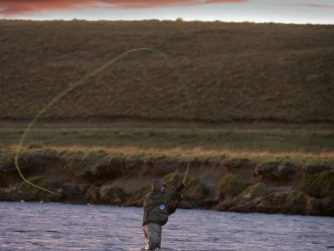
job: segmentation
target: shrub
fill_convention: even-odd
[[[121,204],[125,201],[127,196],[126,195],[123,189],[119,187],[112,184],[107,184],[109,185],[103,185],[100,189],[100,198],[102,202],[114,204]]]
[[[188,175],[185,185],[186,187],[184,191],[184,194],[185,198],[189,198],[192,200],[197,201],[203,199],[206,193],[206,189],[205,188],[198,178]],[[183,178],[184,174],[177,171],[176,171],[164,176],[164,180],[165,180],[169,187],[175,187],[182,183]]]
[[[219,184],[219,198],[222,199],[226,197],[235,197],[237,196],[245,190],[249,185],[249,184],[244,182],[239,179],[234,175],[228,175],[224,177]]]
[[[302,178],[298,188],[302,191],[311,196],[317,198],[321,198],[329,196],[334,196],[334,172],[332,171],[324,171],[319,174],[305,175]]]

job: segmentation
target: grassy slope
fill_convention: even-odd
[[[50,118],[96,118],[131,117],[160,120],[164,119],[183,120],[195,119],[205,121],[260,120],[273,120],[306,122],[311,121],[334,121],[334,45],[334,26],[263,24],[239,24],[190,22],[162,22],[154,21],[132,22],[89,22],[79,21],[65,22],[59,21],[47,22],[9,21],[1,20],[0,25],[0,86],[0,118],[9,118],[13,119],[30,118],[45,104],[71,82],[77,80],[85,73],[90,71],[107,60],[129,49],[141,47],[150,47],[168,54],[167,59],[151,53],[136,53],[90,81],[83,87],[74,91],[45,115]]]
[[[316,163],[334,161],[334,132],[331,125],[308,125],[260,124],[228,124],[220,125],[169,123],[141,123],[133,122],[119,122],[104,124],[70,123],[53,123],[49,124],[39,123],[34,127],[25,142],[26,148],[23,152],[41,152],[51,150],[60,151],[80,152],[87,153],[97,151],[107,152],[111,154],[126,156],[141,156],[146,159],[152,156],[164,156],[170,158],[245,158],[267,161],[272,160],[289,160],[297,162],[304,161]],[[3,123],[0,127],[0,143],[3,147],[0,163],[5,162],[2,158],[11,158],[15,150],[14,146],[20,139],[25,124],[15,123]]]

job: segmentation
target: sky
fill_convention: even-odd
[[[260,23],[267,22],[283,23],[312,24],[334,24],[334,0],[283,0],[279,1],[271,0],[169,0],[0,0],[0,19],[60,20],[58,19],[69,20],[75,19],[96,20],[145,20],[149,19],[170,20],[181,18],[185,21],[197,20],[206,21],[247,22],[256,22]]]

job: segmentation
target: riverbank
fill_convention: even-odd
[[[202,208],[226,211],[243,212],[256,212],[334,216],[334,169],[333,162],[316,163],[296,162],[286,160],[268,161],[253,160],[248,158],[230,158],[222,155],[213,157],[201,155],[194,159],[187,151],[172,155],[172,151],[160,152],[146,151],[140,152],[134,148],[128,148],[126,156],[120,149],[76,148],[52,147],[40,149],[31,147],[24,148],[19,161],[20,168],[27,179],[33,183],[57,192],[57,195],[45,193],[23,183],[16,170],[13,159],[13,149],[9,149],[6,155],[2,148],[2,156],[7,155],[0,164],[0,201],[15,201],[19,200],[34,201],[55,201],[77,203],[87,203],[106,204],[124,206],[142,206],[143,197],[150,189],[150,181],[156,177],[163,177],[171,187],[181,182],[186,166],[190,164],[190,174],[187,181],[183,201],[178,205],[182,208]]]

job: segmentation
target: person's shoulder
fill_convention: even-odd
[[[151,192],[150,192],[147,194],[146,194],[145,198],[148,199],[152,199],[154,200],[159,199],[164,197],[164,193],[153,191]]]
[[[148,192],[145,196],[145,198],[148,198],[156,196],[156,192],[152,191],[150,192]]]

